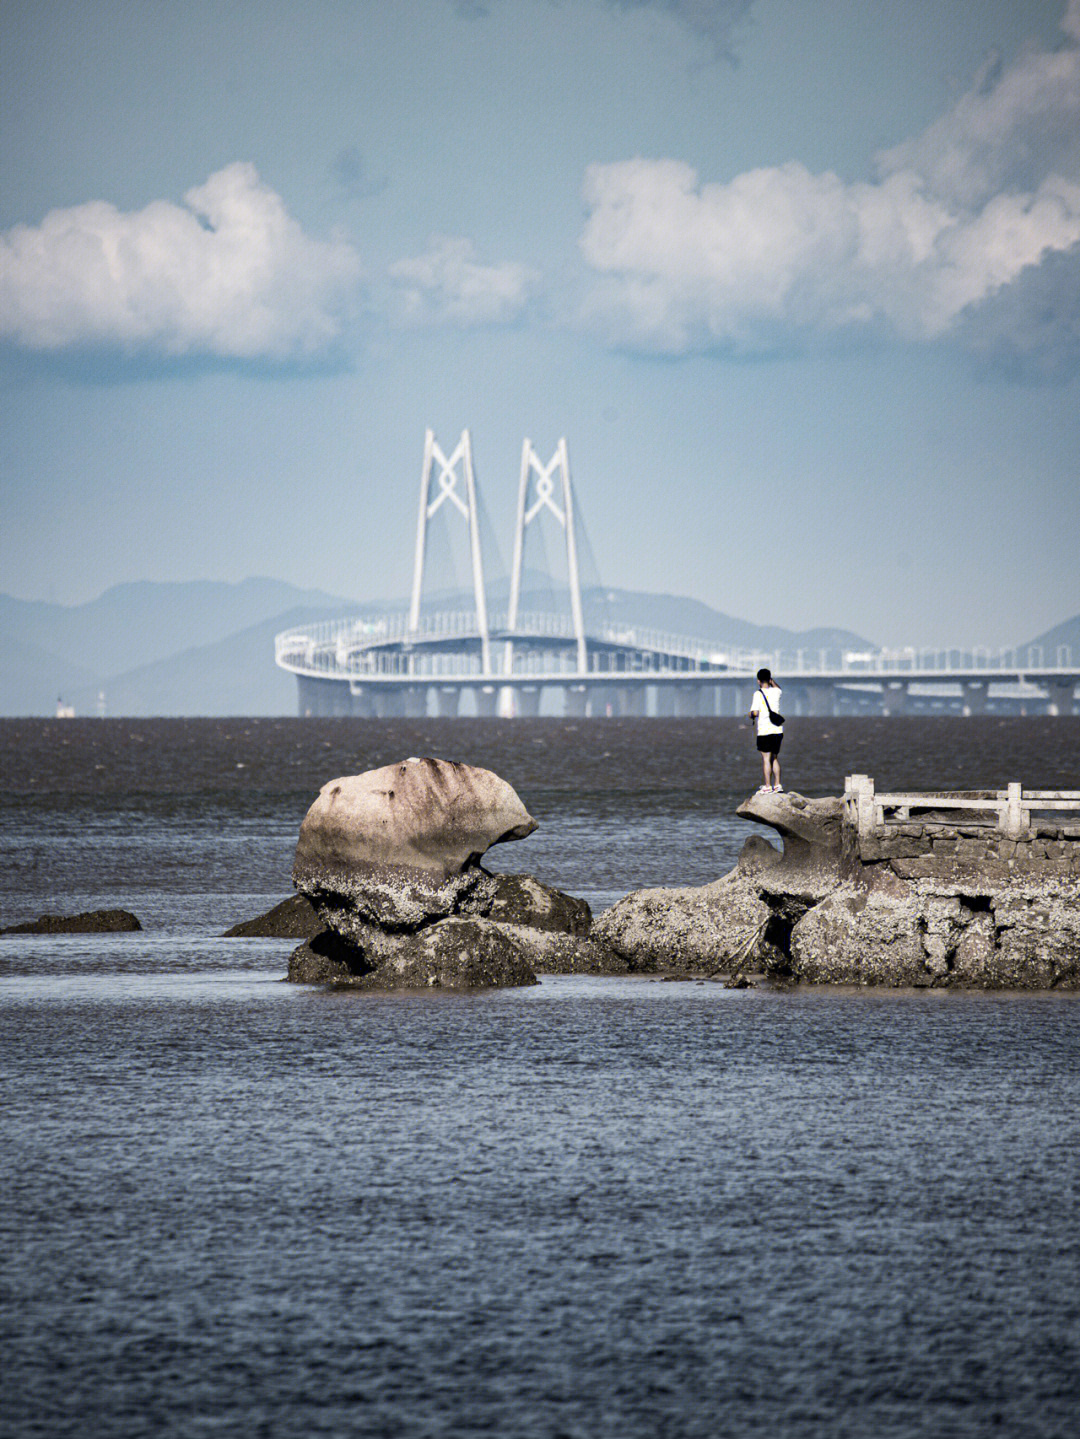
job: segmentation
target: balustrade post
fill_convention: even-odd
[[[1022,799],[1022,784],[1013,782],[1008,784],[1005,805],[999,813],[1001,826],[1007,836],[1011,838],[1017,838],[1022,834],[1025,827]]]

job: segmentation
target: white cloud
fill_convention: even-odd
[[[425,255],[396,262],[389,272],[400,287],[403,319],[411,323],[447,323],[466,326],[510,323],[522,314],[539,279],[537,272],[521,264],[507,262],[497,265],[484,265],[477,262],[472,242],[462,237],[434,236]]]
[[[261,182],[253,165],[235,162],[186,193],[184,206],[157,200],[139,211],[124,213],[102,200],[50,212],[38,226],[17,225],[0,236],[0,337],[42,351],[101,346],[176,356],[195,354],[231,358],[284,360],[317,356],[338,341],[360,278],[360,258],[344,240],[320,241],[307,236],[276,193]]]
[[[677,161],[639,159],[589,168],[584,191],[590,214],[580,243],[586,263],[601,277],[591,293],[587,314],[617,342],[674,353],[720,345],[762,349],[793,332],[886,323],[908,337],[932,339],[957,329],[981,305],[1052,256],[1069,255],[1080,278],[1080,0],[1071,0],[1063,25],[1067,41],[1054,53],[1028,54],[999,74],[987,75],[954,109],[919,137],[880,156],[878,179],[852,184],[794,163],[747,172],[726,183],[702,184],[693,169]]]

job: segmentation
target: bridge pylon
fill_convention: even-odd
[[[575,641],[578,674],[585,675],[588,665],[576,541],[574,505],[566,439],[561,437],[550,461],[544,465],[528,437],[523,441],[508,618],[508,629],[512,634],[517,626],[522,582],[525,530],[547,509],[564,531],[573,628]],[[505,667],[509,676],[513,674],[513,640],[507,640],[505,654]]]
[[[477,626],[481,644],[481,662],[483,674],[491,673],[490,639],[484,574],[479,530],[476,486],[469,429],[464,429],[456,447],[448,459],[434,438],[433,432],[429,427],[425,433],[424,453],[420,489],[413,583],[408,629],[410,636],[415,636],[419,629],[428,522],[447,500],[457,509],[467,524]],[[432,479],[437,465],[437,493],[432,497]]]

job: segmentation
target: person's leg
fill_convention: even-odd
[[[763,783],[763,788],[771,788],[772,781],[770,777],[771,771],[771,760],[772,756],[766,751],[762,751],[761,756],[763,763],[764,778]]]
[[[770,782],[773,788],[779,788],[781,784],[781,769],[779,757],[779,750],[770,756],[771,762],[772,778]]]

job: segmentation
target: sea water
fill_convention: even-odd
[[[283,984],[290,941],[220,939],[222,930],[284,898],[299,819],[324,780],[422,752],[488,765],[513,783],[541,827],[529,840],[491,852],[492,867],[527,870],[602,905],[642,884],[703,883],[728,869],[749,829],[731,811],[758,779],[751,737],[733,721],[428,721],[0,721],[0,923],[106,905],[133,908],[146,928],[136,935],[0,936],[3,1193],[0,1205],[0,1431],[20,1436],[355,1435],[618,1439],[732,1436],[1073,1436],[1080,1402],[1080,996],[725,989],[718,983],[551,975],[535,988],[473,995],[373,996]],[[847,771],[872,772],[882,786],[1080,785],[1076,720],[801,720],[785,743],[790,788],[836,793]]]

